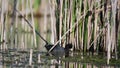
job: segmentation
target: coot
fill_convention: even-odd
[[[61,47],[58,43],[51,51],[50,53],[55,56],[57,57],[61,57],[66,54],[69,54],[69,50],[72,48],[72,44],[66,44],[65,48]],[[46,44],[45,47],[47,50],[48,51],[54,46],[50,44]]]

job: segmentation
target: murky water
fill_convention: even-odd
[[[9,49],[5,51],[0,51],[0,68],[119,68],[120,66],[118,65],[107,65],[103,63],[104,64],[100,64],[103,62],[99,63],[97,63],[87,62],[89,61],[85,59],[87,58],[82,55],[78,55],[81,53],[77,54],[79,53],[70,53],[72,54],[68,57],[56,57],[48,55],[47,54],[46,52],[42,52],[38,50],[33,50],[32,57],[32,63],[30,66],[30,49],[24,50],[13,49]]]

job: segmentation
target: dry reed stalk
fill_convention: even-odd
[[[44,23],[43,21],[44,26],[43,31],[46,32],[47,32],[47,27],[48,21],[47,14],[48,10],[46,6],[45,9],[45,10],[43,14],[44,16]],[[46,38],[46,34],[44,34],[43,37]]]
[[[33,35],[34,43],[34,47],[37,48],[36,39],[35,27],[34,20],[33,13],[32,4],[33,6],[32,2],[34,1],[30,0],[30,5],[31,17],[32,21],[31,19],[32,23],[33,29]]]
[[[2,27],[1,18],[0,21],[0,33],[2,31]],[[2,4],[1,6],[2,0],[0,0],[1,10],[2,8]],[[2,12],[2,10],[0,11]],[[2,14],[3,13],[1,13],[1,14]],[[0,14],[0,16],[1,16],[1,15]],[[0,35],[0,37],[1,37],[1,36]]]
[[[115,39],[116,41],[115,37],[116,33],[115,30],[116,32],[115,25],[116,27],[115,23],[116,25],[115,20],[116,8],[116,3],[115,5],[113,0],[111,0],[112,6],[112,15],[111,28],[111,34],[112,42],[111,40],[112,46],[112,53],[115,45]],[[117,0],[115,0],[115,1],[116,1]]]
[[[73,0],[70,0],[70,17],[69,21],[70,19],[69,24],[69,28],[68,28],[69,30],[72,26],[72,24],[73,20],[72,22],[73,18],[72,16],[73,16],[72,12],[73,6]],[[68,43],[71,43],[72,41],[72,37],[71,39],[72,35],[70,31],[69,32],[69,38]]]
[[[14,48],[15,47],[14,42],[14,41],[15,35],[14,37],[15,33],[14,30],[15,32],[15,25],[14,27],[15,23],[14,25],[16,16],[16,10],[17,0],[14,0],[14,1],[13,5],[14,3],[12,13],[12,17],[10,25],[10,38],[9,36],[10,40],[10,48]]]
[[[21,33],[21,38],[20,38],[21,40],[20,44],[21,42],[20,46],[21,44],[21,49],[25,50],[23,49],[25,49],[25,44],[24,39],[25,41],[24,37],[24,33]],[[25,7],[24,9],[25,5],[25,0],[22,0],[22,16],[24,11]],[[23,18],[22,17],[22,22],[21,26],[22,28],[22,32],[25,28],[24,29],[25,25],[24,26],[25,22]]]
[[[38,54],[38,63],[41,63],[41,54]]]
[[[18,49],[23,49],[22,45],[23,47],[22,42],[22,31],[21,33],[22,29],[22,26],[21,26],[23,22],[20,20],[18,16],[19,16],[19,13],[16,12],[15,27],[15,32],[16,30],[15,37],[15,47]],[[19,1],[21,0],[17,0],[16,11],[18,8],[18,10],[24,6],[21,6],[21,2],[23,5],[23,0]],[[20,13],[23,14],[23,12]],[[19,7],[20,6],[22,7]],[[18,42],[19,41],[21,42]]]
[[[28,5],[29,7],[28,3],[29,5],[29,0],[26,0],[26,3],[25,8],[27,9],[25,12],[25,18],[28,19],[28,15],[26,15],[30,12],[28,10],[30,10],[26,8],[29,8]],[[28,38],[29,35],[24,35],[25,39],[24,37],[24,43],[25,47],[24,47],[26,50],[27,46],[28,45],[30,44],[27,44],[27,43],[29,39]],[[27,25],[28,24],[24,22],[24,25],[25,31],[30,31],[30,30]]]
[[[117,54],[117,49],[116,45],[117,47],[116,43],[117,39],[116,41],[116,19],[117,7],[117,1],[119,0],[111,0],[112,8],[112,17],[111,26],[112,26],[111,30],[111,34],[112,44],[111,42],[112,46],[111,44],[112,48],[112,53],[115,48],[115,58],[118,59]]]
[[[112,41],[111,35],[111,31],[110,28],[111,30],[110,22],[110,18],[109,13],[111,13],[107,10],[106,16],[107,18],[107,26],[106,39],[105,38],[106,42],[107,55],[107,63],[108,65],[111,57],[111,43],[112,45],[111,41]]]
[[[33,37],[31,37],[31,34],[29,34],[27,35],[25,40],[26,40],[25,46],[32,44],[33,40],[32,41]],[[29,12],[30,7],[29,9],[30,5],[29,7],[29,0],[26,0],[26,8],[29,8],[28,11],[27,9],[25,13],[26,13],[25,18],[28,19],[28,13],[30,13],[30,10]],[[26,25],[26,31],[31,31],[31,27],[30,29],[27,25],[28,25],[26,22],[25,27]],[[30,39],[31,42],[29,42]]]
[[[96,13],[95,16],[95,22],[94,35],[94,40],[97,36],[98,28],[100,27],[96,26],[99,24],[97,24],[98,20],[97,22],[98,18],[98,13]],[[96,42],[95,40],[94,45],[94,49],[96,49],[97,40]]]
[[[94,41],[97,37],[98,33],[100,30],[99,31],[100,27],[99,29],[100,26],[98,26],[99,22],[98,24],[99,20],[99,15],[98,17],[99,13],[97,11],[97,8],[95,8],[95,12],[96,12],[98,13],[95,13],[95,18],[94,22],[95,26],[94,31]],[[94,43],[94,49],[97,48],[97,43],[101,41],[97,41],[97,39]],[[100,1],[96,1],[96,4],[98,4],[97,7],[101,6],[100,5]],[[103,27],[103,29],[102,32],[104,29]],[[100,9],[100,8],[99,7],[99,9]],[[100,33],[101,33],[101,32],[100,31]],[[100,46],[100,45],[99,44],[99,46]]]
[[[51,25],[51,33],[52,31],[51,36],[51,43],[53,43],[54,44],[56,36],[56,29],[55,24],[56,20],[55,15],[55,2],[56,1],[52,0],[52,2],[49,0],[50,9],[50,13]]]
[[[78,49],[79,51],[79,23],[78,25],[79,19],[79,8],[77,8],[76,10],[76,14],[77,18],[76,16],[77,19],[75,23],[77,23],[75,29],[76,29],[75,34],[75,49]],[[76,7],[77,7],[77,6],[76,5]]]
[[[77,28],[76,29],[77,33],[76,31],[77,35],[77,41],[76,39],[77,43],[77,47],[79,50],[79,44],[80,46],[79,41],[79,35],[80,37],[79,32],[79,23],[78,25],[79,19],[79,13],[78,15],[79,11],[79,8],[76,12],[78,16],[77,19]]]
[[[94,24],[95,24],[94,31],[94,41],[97,36],[98,28],[100,27],[96,26],[99,24],[97,24],[98,20],[98,13],[95,13],[95,17]],[[97,41],[95,41],[94,44],[94,50],[96,47]],[[96,11],[96,8],[95,9]]]
[[[0,22],[0,26],[1,36],[0,34],[1,38],[0,42],[4,41],[3,40],[3,32],[4,34],[3,29],[3,24],[4,18],[3,20],[4,16],[3,18],[4,14],[3,16],[4,12],[3,14],[4,5],[4,1],[3,3],[4,0],[0,1],[1,5],[1,17]],[[0,43],[0,48],[2,52],[3,46],[3,45],[4,44]],[[0,57],[0,58],[4,58],[1,54]]]
[[[2,3],[1,7],[2,5],[1,12],[1,43],[4,39],[4,17],[5,19],[4,14],[4,7],[5,3],[4,5],[4,0],[2,0],[1,4]],[[2,47],[5,45],[1,44],[1,50],[5,48]]]
[[[67,31],[71,28],[72,20],[72,4],[73,0],[69,0],[71,1],[68,0],[68,4],[67,3],[68,7],[67,11],[68,13],[67,12],[66,25],[66,31]],[[70,37],[70,33],[69,31],[66,35],[66,43],[70,43],[71,38]]]
[[[8,18],[8,11],[7,13],[8,9],[8,1],[6,0],[5,1],[6,4],[4,6],[5,11],[4,9],[5,14],[4,25],[4,39],[5,41],[3,45],[4,45],[4,49],[7,49],[8,48],[6,44],[7,40],[7,33],[8,29],[7,31]]]
[[[68,15],[67,10],[67,0],[65,0],[65,4],[64,15],[65,16],[64,19],[64,34],[67,30],[67,13]],[[67,40],[67,37],[66,39],[67,35],[66,35],[66,38],[65,36],[66,41],[64,42],[65,44]],[[65,46],[64,45],[64,47],[65,47]]]
[[[32,61],[33,49],[30,49],[30,54],[29,63],[30,67],[32,65]]]
[[[88,38],[87,43],[87,49],[89,49],[90,41],[91,43],[92,33],[92,27],[93,29],[92,24],[91,18],[92,20],[92,15],[91,10],[92,12],[93,8],[94,3],[93,5],[94,2],[90,0],[88,1],[89,3],[88,4],[90,12],[87,12],[91,14],[90,15],[88,18],[88,22],[87,27],[88,31],[88,35],[87,40]],[[95,49],[96,49],[96,48],[95,47]]]
[[[77,40],[78,35],[77,30],[78,32],[77,28],[78,30],[78,19],[74,22],[77,23],[74,30],[74,45],[75,49],[78,49],[78,44],[77,46],[78,38]],[[78,12],[78,8],[75,9],[77,10],[73,9],[72,10],[75,10],[75,12]],[[73,16],[72,13],[72,11],[71,12],[71,16]],[[73,4],[73,7],[76,7],[77,5],[74,6]],[[76,2],[76,1],[75,0],[75,2]],[[73,3],[74,3],[74,2],[73,1]],[[76,13],[76,15],[77,15],[77,14]],[[72,17],[71,18],[72,20]]]
[[[70,6],[67,7],[69,7],[67,11],[68,13],[67,17],[66,21],[67,19],[66,26],[66,32],[69,28],[70,24],[69,25],[70,21],[70,17],[71,11]],[[66,43],[69,43],[69,32],[66,36]],[[68,6],[70,4],[69,0],[68,2]]]
[[[18,13],[16,13],[16,17],[15,20],[16,18],[15,23],[16,21],[15,26],[16,31],[15,38],[15,48],[18,48],[18,44],[19,46],[18,41],[18,35],[19,37],[18,32],[19,34],[18,27]],[[18,7],[20,2],[21,1],[18,1],[16,7],[16,9],[20,9]]]
[[[63,0],[60,0],[60,6],[59,4],[60,8],[60,15],[59,20],[60,18],[59,29],[59,39],[61,39],[62,29],[62,21],[63,15],[62,11],[63,7]],[[61,45],[61,40],[60,43]]]
[[[48,16],[49,11],[46,12],[46,11],[47,7],[49,10],[48,6],[49,7],[48,1],[49,2],[48,0],[41,0],[41,3],[39,9],[38,8],[39,13],[40,13],[44,16],[45,14],[46,13],[47,13]],[[45,36],[44,25],[45,27],[44,22],[45,22],[44,19],[45,21],[44,17],[43,17],[42,17],[38,20],[39,28],[39,32],[42,34],[40,35],[44,37],[42,38],[46,38],[43,36]],[[42,51],[41,46],[42,48],[44,44],[45,46],[45,41],[44,43],[42,39],[39,39],[39,47]],[[48,23],[48,22],[47,21],[47,23]]]
[[[107,64],[109,64],[109,61],[111,57],[110,55],[112,54],[110,53],[111,47],[111,42],[110,29],[110,24],[108,24],[107,31],[107,37],[106,42],[107,40],[106,44],[107,42],[106,46],[107,44]]]

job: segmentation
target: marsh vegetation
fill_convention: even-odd
[[[80,68],[99,67],[110,67],[114,68],[115,67],[119,67],[120,59],[120,1],[118,0],[0,0],[0,54],[0,66],[2,67],[6,66],[11,67],[43,67],[41,68],[50,67],[57,67],[72,68],[70,67],[76,68]],[[63,53],[66,49],[70,51],[65,51],[65,53],[68,53],[58,57],[59,53]],[[53,54],[49,54],[52,52],[57,51],[57,57]],[[61,48],[61,52],[59,52],[59,48]],[[46,44],[48,46],[45,48]],[[57,47],[55,51],[54,49]],[[69,49],[66,48],[68,47]]]

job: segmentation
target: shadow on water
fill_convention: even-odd
[[[69,57],[61,56],[63,57],[56,57],[52,55],[52,56],[45,55],[48,53],[46,52],[42,52],[38,50],[33,50],[32,63],[32,64],[33,65],[29,66],[29,58],[30,58],[29,56],[30,52],[29,52],[30,50],[29,49],[27,50],[22,51],[24,50],[10,49],[9,49],[5,51],[1,51],[0,54],[1,54],[0,59],[0,68],[8,67],[15,68],[31,68],[29,67],[33,68],[110,68],[108,67],[113,68],[119,68],[120,66],[119,67],[119,63],[118,61],[118,65],[112,64],[110,65],[106,65],[105,59],[101,59],[101,57],[99,56],[92,56],[92,57],[88,55],[89,56],[85,56],[78,52],[71,52]]]

